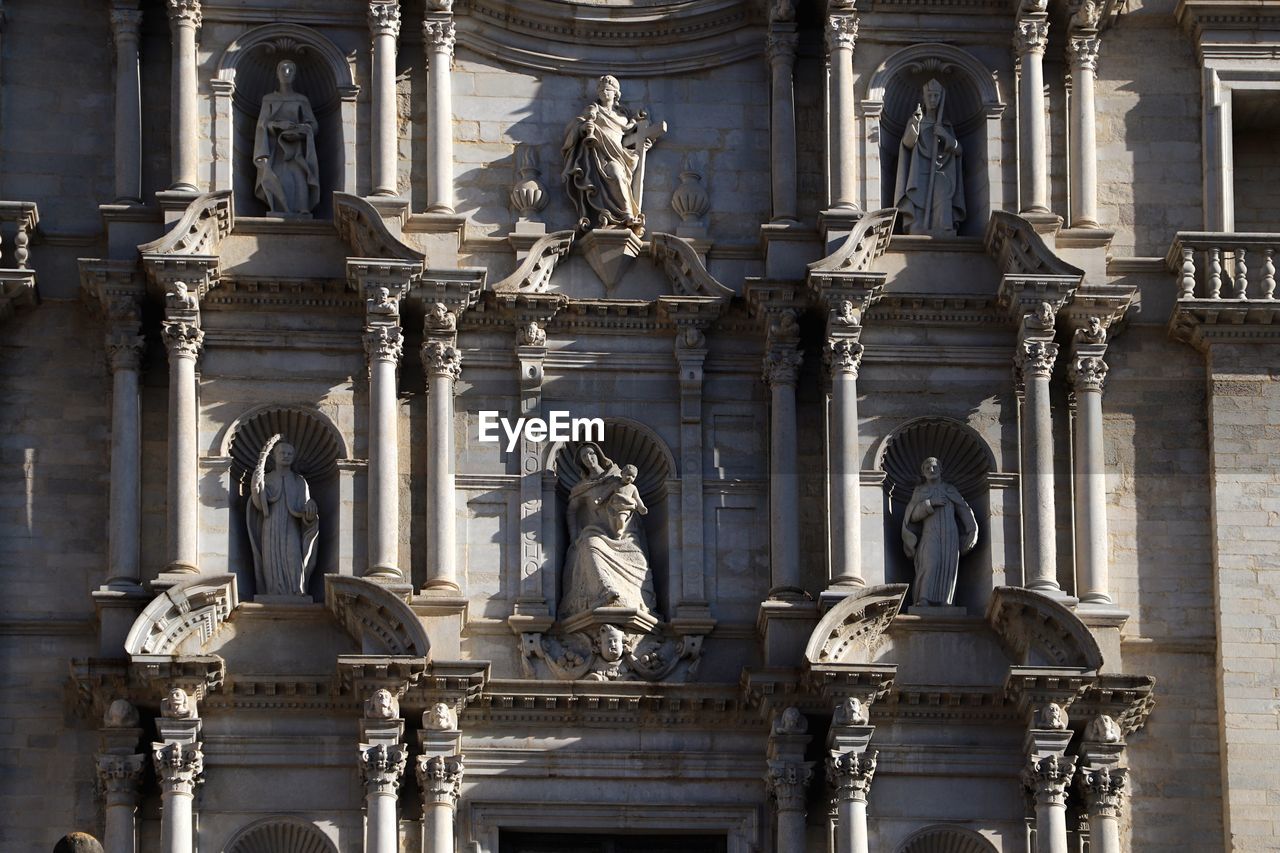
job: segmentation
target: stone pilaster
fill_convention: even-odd
[[[1043,60],[1048,38],[1049,24],[1043,3],[1025,2],[1017,20],[1012,46],[1021,67],[1018,85],[1018,126],[1021,208],[1022,213],[1049,213],[1048,149],[1044,87]]]
[[[462,369],[461,353],[457,346],[457,314],[442,303],[437,303],[427,310],[424,322],[421,358],[428,394],[428,436],[429,446],[427,494],[427,565],[428,575],[424,589],[455,593],[459,591],[456,557],[454,465],[454,383],[460,377]]]
[[[452,214],[454,206],[452,139],[451,70],[456,34],[451,12],[427,12],[422,28],[424,46],[428,63],[429,84],[427,96],[428,118],[427,172],[428,190],[428,212]]]
[[[785,308],[771,313],[763,362],[763,379],[770,390],[770,520],[771,595],[800,593],[799,538],[799,501],[796,440],[796,384],[803,357],[799,349],[799,327],[796,310]]]
[[[171,151],[172,190],[197,192],[199,119],[198,114],[197,34],[202,22],[201,0],[167,0],[167,9],[170,22],[172,47],[171,70]]]
[[[396,69],[397,41],[401,21],[399,0],[370,0],[368,7],[368,21],[371,39],[372,75],[371,165],[372,169],[372,194],[379,196],[395,196],[398,192],[397,163],[397,110]]]
[[[829,66],[828,84],[829,136],[829,208],[851,210],[857,210],[857,160],[858,156],[853,71],[853,53],[858,31],[858,18],[851,14],[835,14],[828,16],[825,26],[825,41]]]
[[[110,20],[115,48],[115,116],[114,141],[115,203],[141,204],[141,106],[139,56],[139,29],[144,15],[137,7],[137,0],[117,0],[111,7]]]
[[[546,563],[546,547],[544,525],[542,443],[523,435],[520,439],[520,591],[512,619],[525,627],[540,629],[550,627],[552,622],[550,600],[555,594],[554,586],[544,574]],[[520,417],[540,417],[542,413],[542,386],[545,374],[544,365],[547,354],[547,336],[542,324],[532,319],[517,328],[515,350],[518,365],[520,392]]]
[[[671,312],[678,325],[673,351],[679,378],[680,398],[680,466],[683,473],[680,490],[681,556],[680,591],[672,621],[691,633],[707,633],[712,625],[705,561],[704,533],[703,456],[703,398],[704,364],[708,351],[705,330],[711,320],[694,308],[684,314],[674,307]]]

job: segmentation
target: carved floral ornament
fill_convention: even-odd
[[[878,750],[869,750],[864,753],[831,751],[827,765],[827,775],[829,784],[835,789],[837,800],[849,800],[865,802],[877,767]]]
[[[1031,756],[1023,772],[1023,784],[1032,791],[1038,803],[1056,805],[1065,805],[1067,792],[1075,772],[1076,762],[1074,757],[1052,754],[1041,757]]]
[[[187,794],[193,793],[195,786],[203,782],[203,759],[202,744],[198,742],[193,744],[171,743],[153,743],[153,761],[162,789]]]
[[[1106,817],[1119,818],[1127,795],[1128,769],[1120,767],[1101,767],[1083,770],[1079,775],[1078,786],[1083,795],[1090,813]]]
[[[368,11],[368,20],[370,31],[375,35],[385,34],[394,37],[400,32],[401,16],[398,0],[370,0]]]
[[[179,26],[186,25],[198,28],[202,25],[202,13],[200,0],[167,0],[166,9],[172,25]]]
[[[395,794],[399,788],[408,757],[408,752],[406,746],[398,744],[360,744],[360,769],[367,793],[386,793]]]
[[[424,802],[456,805],[460,793],[464,769],[464,757],[460,755],[435,756],[419,756],[416,771],[417,780],[423,796]]]

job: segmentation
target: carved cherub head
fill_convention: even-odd
[[[172,281],[167,285],[166,294],[166,300],[169,310],[194,310],[197,306],[197,301],[195,295],[191,293],[186,283],[182,281]]]
[[[139,726],[139,714],[136,708],[125,699],[116,699],[110,705],[104,714],[103,722],[107,728],[132,728]]]
[[[807,720],[798,708],[790,705],[776,718],[773,729],[775,734],[803,734],[807,732],[808,725]]]
[[[520,329],[520,339],[522,344],[528,346],[542,346],[546,344],[547,334],[536,321],[531,321]]]
[[[428,328],[439,331],[450,331],[456,328],[456,316],[450,311],[447,306],[441,303],[435,303],[426,313],[425,324]]]
[[[869,709],[858,698],[848,697],[843,700],[836,706],[833,718],[833,726],[844,726],[867,725],[869,721]]]
[[[621,479],[624,484],[633,484],[638,474],[638,470],[635,465],[627,464],[620,469],[620,475]]]
[[[845,300],[839,304],[834,317],[836,324],[845,327],[858,327],[860,324],[860,319],[854,305],[851,301]]]
[[[388,315],[397,313],[397,302],[392,298],[390,288],[383,286],[378,286],[367,300],[367,312],[371,314]]]
[[[1104,744],[1115,744],[1121,742],[1123,735],[1122,731],[1116,720],[1107,715],[1099,715],[1090,722],[1086,735],[1086,740]]]
[[[623,631],[616,626],[607,624],[601,626],[598,633],[598,638],[601,658],[606,661],[612,663],[621,659],[626,649],[626,637]]]
[[[398,715],[398,702],[388,689],[380,688],[374,692],[366,703],[365,716],[370,719],[395,719]]]
[[[1064,709],[1056,703],[1051,702],[1041,706],[1038,710],[1036,723],[1039,728],[1055,730],[1066,730],[1068,723],[1068,718]]]
[[[457,728],[453,711],[447,703],[438,702],[425,712],[423,716],[423,727],[429,730],[440,731],[448,731]]]
[[[1034,311],[1027,314],[1024,321],[1026,326],[1031,329],[1045,331],[1053,329],[1056,317],[1056,309],[1052,304],[1046,301],[1041,301]]]
[[[167,696],[162,702],[162,716],[174,719],[190,719],[196,717],[196,712],[193,701],[185,690],[180,687],[171,687]]]

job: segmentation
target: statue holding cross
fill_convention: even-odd
[[[578,228],[583,231],[593,228],[629,228],[638,235],[643,232],[644,218],[641,207],[646,153],[666,130],[666,122],[652,122],[643,110],[633,117],[620,106],[620,85],[615,77],[607,75],[598,79],[597,99],[568,125],[562,150],[564,164],[562,175],[566,189],[579,217]]]

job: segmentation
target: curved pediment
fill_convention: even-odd
[[[1058,276],[1075,279],[1078,285],[1085,275],[1083,270],[1066,262],[1051,249],[1029,221],[1019,215],[1005,211],[993,211],[988,226],[984,240],[987,251],[1003,273],[1013,275]]]
[[[125,651],[130,655],[162,655],[195,654],[217,634],[239,603],[236,577],[231,574],[209,576],[197,575],[164,591],[151,602],[136,619],[126,638]]]
[[[430,643],[422,623],[406,602],[378,583],[361,578],[336,575],[325,575],[325,599],[327,607],[345,629],[361,646],[363,653],[430,658]]]
[[[864,588],[844,598],[825,615],[812,632],[805,651],[806,660],[811,664],[834,663],[870,663],[875,652],[882,641],[882,636],[900,610],[909,587],[905,584],[889,584]]]
[[[221,243],[231,232],[234,226],[234,215],[231,189],[202,194],[190,202],[183,215],[171,229],[158,239],[138,246],[138,251],[144,255],[217,255]]]
[[[999,587],[994,590],[985,617],[1004,648],[1018,665],[1035,666],[1073,667],[1093,671],[1101,670],[1103,658],[1097,643],[1089,629],[1072,610],[1046,595],[1019,587]]]

